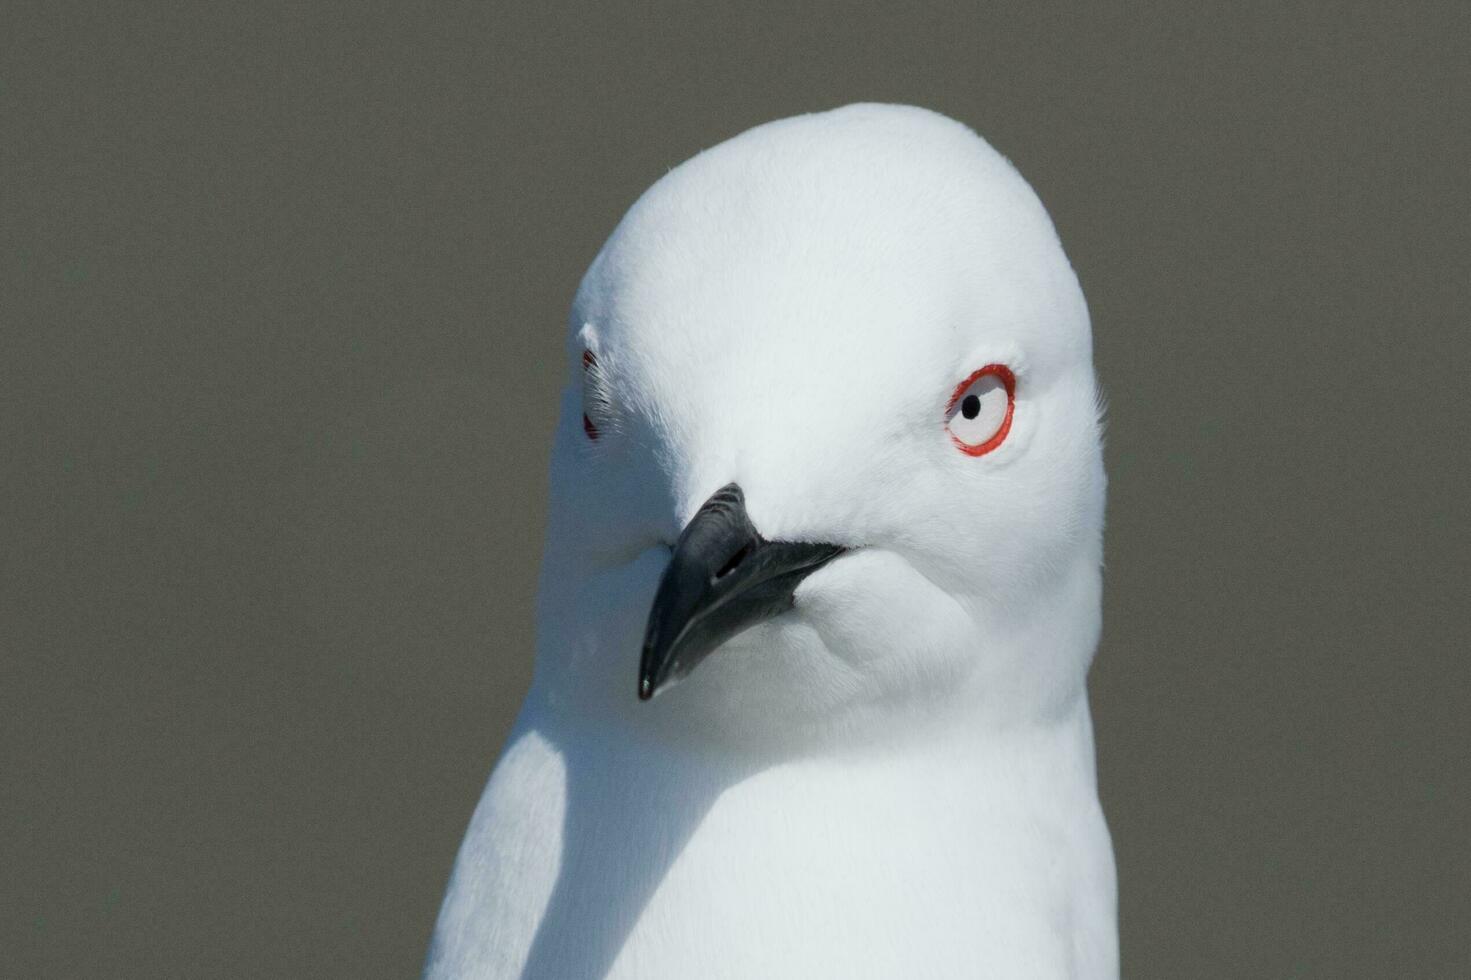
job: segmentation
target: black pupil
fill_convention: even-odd
[[[961,411],[963,416],[967,419],[973,419],[977,417],[979,413],[981,405],[979,397],[972,393],[964,398],[961,405]]]

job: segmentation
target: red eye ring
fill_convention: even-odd
[[[1004,417],[994,433],[983,442],[975,444],[966,443],[947,428],[947,433],[956,447],[969,456],[977,457],[987,454],[999,446],[1009,434],[1014,416],[1016,379],[1010,368],[1000,363],[990,363],[972,373],[955,388],[946,407],[946,417],[949,418],[965,393],[976,381],[987,376],[994,376],[1000,380],[1006,392],[1007,402]]]
[[[600,431],[585,410],[582,419],[583,428],[586,436],[589,440],[596,441],[600,435]],[[585,374],[595,369],[597,365],[597,360],[595,356],[590,350],[584,349],[582,356],[582,366]],[[584,389],[586,393],[587,388],[585,383]]]

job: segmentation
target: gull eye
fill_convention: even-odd
[[[958,385],[951,397],[946,412],[946,429],[955,446],[968,455],[981,456],[998,447],[1005,439],[1010,429],[1014,412],[1016,383],[1014,373],[1003,364],[989,364],[976,371]]]
[[[595,441],[600,437],[601,431],[595,419],[601,418],[605,412],[607,400],[602,387],[597,358],[590,350],[583,350],[582,357],[583,429],[588,439]]]

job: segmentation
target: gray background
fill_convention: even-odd
[[[1120,859],[1123,968],[1132,977],[1471,977],[1468,442],[1468,5],[1242,5],[968,11],[669,4],[506,7],[478,1],[330,11],[316,5],[6,4],[0,27],[0,906],[0,976],[406,976],[416,972],[458,840],[529,676],[533,598],[565,312],[581,270],[639,191],[690,154],[764,120],[862,99],[923,103],[974,125],[1017,163],[1048,205],[1089,296],[1111,412],[1106,630],[1093,680],[1103,795]]]

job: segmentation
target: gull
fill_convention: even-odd
[[[424,966],[427,978],[1109,978],[1118,976],[1115,866],[1097,791],[1086,677],[1099,635],[1104,494],[1099,395],[1086,302],[1045,209],[1016,168],[965,125],[919,107],[858,105],[763,124],[698,155],[660,178],[627,212],[586,272],[574,299],[566,337],[567,378],[551,462],[548,530],[539,584],[534,681],[460,848]]]

